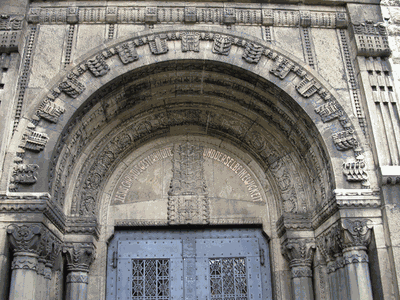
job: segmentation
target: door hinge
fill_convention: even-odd
[[[265,256],[264,249],[260,248],[260,263],[263,267],[265,263]]]
[[[114,269],[115,268],[117,267],[117,253],[115,250],[112,255],[112,258],[111,265]]]

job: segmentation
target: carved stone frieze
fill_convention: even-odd
[[[6,53],[17,52],[19,51],[19,47],[22,41],[23,36],[22,33],[22,27],[24,16],[20,15],[13,15],[1,14],[0,19],[0,53]]]
[[[65,254],[67,261],[67,269],[70,271],[75,271],[88,272],[89,268],[91,264],[95,258],[95,248],[93,244],[89,243],[66,243],[63,247],[63,253]]]
[[[369,261],[368,255],[365,251],[358,253],[346,252],[343,254],[343,258],[344,264],[348,264],[361,263],[368,263]]]

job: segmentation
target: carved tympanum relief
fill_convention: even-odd
[[[227,206],[231,207],[230,217],[233,217],[241,212],[246,211],[249,216],[257,216],[257,211],[265,202],[265,197],[258,179],[248,166],[237,158],[221,149],[215,149],[209,145],[200,142],[190,141],[184,141],[171,144],[158,149],[147,152],[135,161],[121,176],[114,190],[111,203],[118,210],[126,210],[133,205],[139,209],[147,203],[159,202],[161,206],[166,205],[165,214],[158,217],[167,220],[168,224],[209,224],[211,220],[211,210],[221,210],[224,214]],[[145,212],[143,216],[137,216],[144,218]]]

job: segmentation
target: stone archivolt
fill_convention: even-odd
[[[315,185],[315,195],[310,198],[326,199],[330,189],[324,182],[332,182],[323,178],[327,175],[322,171],[328,166],[322,166],[321,162],[326,160],[322,149],[317,148],[307,132],[313,125],[305,118],[298,122],[298,116],[293,116],[293,105],[286,95],[277,88],[245,74],[240,75],[245,83],[232,84],[235,94],[228,88],[203,89],[195,84],[196,74],[182,78],[182,85],[171,86],[171,92],[180,96],[192,95],[202,91],[203,95],[228,99],[251,106],[253,111],[273,125],[277,130],[286,134],[294,150],[293,154],[282,159],[280,146],[270,145],[266,142],[267,132],[260,133],[256,127],[249,132],[236,126],[226,125],[236,123],[226,116],[223,124],[214,121],[219,119],[216,114],[209,125],[204,119],[204,109],[186,109],[180,113],[175,107],[175,116],[158,114],[137,121],[130,127],[131,131],[112,138],[105,148],[98,144],[88,159],[94,159],[94,153],[100,157],[97,165],[85,164],[77,180],[70,213],[77,215],[88,216],[96,212],[97,193],[110,167],[122,157],[133,147],[168,131],[168,127],[191,123],[204,125],[213,134],[228,134],[238,141],[246,139],[245,147],[253,152],[263,166],[274,174],[283,204],[282,210],[294,212],[307,210],[306,197],[304,186],[305,179],[296,171],[287,167],[293,164],[293,160],[306,160],[305,167]],[[153,95],[160,99],[169,99],[167,86],[171,84],[170,79],[151,82],[142,79],[150,72],[168,72],[169,67],[156,65],[127,74],[113,82],[115,86],[124,85],[125,93],[116,94],[111,84],[100,91],[86,103],[81,111],[82,119],[78,130],[74,129],[79,119],[72,120],[64,131],[51,161],[49,187],[54,195],[54,199],[62,206],[66,193],[69,177],[76,162],[89,141],[115,116],[135,106],[136,110],[146,102],[150,84]],[[213,42],[213,52],[219,55],[228,55],[232,46],[243,48],[243,61],[251,65],[257,65],[262,58],[275,62],[276,67],[271,69],[272,74],[281,79],[290,78],[294,83],[298,94],[305,98],[316,97],[324,101],[335,103],[340,115],[333,111],[333,117],[326,113],[323,122],[329,122],[339,116],[339,123],[347,130],[353,130],[350,120],[343,111],[335,98],[322,84],[300,65],[274,50],[270,49],[261,42],[251,41],[245,38],[226,33],[199,30],[189,34],[194,35],[194,46],[183,46],[189,49],[196,49],[197,37],[200,43]],[[82,80],[88,70],[95,77],[107,76],[109,68],[107,61],[118,53],[122,64],[127,64],[137,61],[136,48],[149,44],[150,49],[153,54],[161,55],[168,52],[168,41],[181,40],[188,44],[188,31],[175,30],[156,34],[144,34],[102,50],[74,68],[48,94],[42,103],[52,102],[65,97],[79,98],[86,88]],[[227,69],[222,65],[212,64],[207,71],[227,73]],[[214,84],[227,85],[226,80],[215,80],[212,75],[208,78],[203,76],[201,80],[208,80]],[[105,106],[106,100],[102,100],[107,93],[115,97]],[[43,103],[32,121],[42,117]],[[270,100],[269,93],[282,100],[280,104]],[[244,100],[246,97],[236,95],[237,92],[250,95],[254,99]],[[367,178],[362,176],[353,179],[366,182]],[[260,92],[254,93],[254,83],[260,88]],[[138,83],[130,86],[126,84],[136,79]],[[238,76],[236,71],[230,71],[233,77]],[[44,122],[53,122],[44,116]],[[58,110],[58,115],[65,110]],[[180,80],[178,76],[172,80]],[[96,104],[101,100],[102,105]],[[355,151],[359,154],[358,147]]]

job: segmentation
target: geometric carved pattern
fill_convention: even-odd
[[[169,283],[170,279],[169,274],[169,259],[132,259],[132,300],[169,300],[170,296]]]
[[[213,258],[209,259],[210,273],[211,300],[217,299],[220,300],[226,299],[239,300],[248,300],[247,291],[247,277],[246,262],[245,258]]]
[[[203,155],[203,146],[192,145],[188,142],[174,147],[173,162],[173,176],[171,180],[170,189],[168,193],[168,219],[170,224],[209,224],[209,203],[207,189],[204,176]]]

